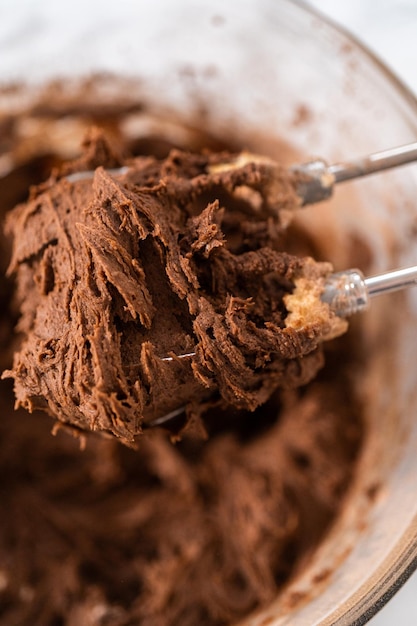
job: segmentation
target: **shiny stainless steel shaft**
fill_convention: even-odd
[[[406,164],[417,160],[417,142],[379,152],[348,162],[332,165],[328,167],[328,171],[334,178],[336,183],[342,182]]]
[[[335,184],[361,177],[417,161],[417,142],[416,142],[375,153],[354,160],[328,165],[324,160],[319,159],[303,164],[294,166],[292,170],[305,175],[305,179],[299,182],[297,191],[302,201],[303,206],[326,200],[332,195]]]
[[[417,284],[417,266],[411,266],[413,267],[404,268],[367,278],[364,281],[370,297],[403,289]]]
[[[325,289],[322,295],[322,300],[328,303],[331,309],[338,315],[342,317],[348,317],[369,307],[370,299],[379,295],[404,289],[417,284],[417,266],[413,266],[406,268],[400,269],[365,278],[360,270],[354,269],[333,274],[328,278]]]

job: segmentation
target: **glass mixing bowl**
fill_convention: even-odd
[[[6,1],[0,8],[0,78],[3,82],[23,80],[32,83],[34,99],[38,85],[58,76],[71,90],[74,79],[97,72],[114,73],[123,78],[117,86],[129,103],[140,97],[161,112],[171,111],[184,120],[203,119],[206,128],[220,136],[235,137],[252,150],[280,159],[282,145],[287,144],[284,161],[301,161],[313,156],[325,156],[331,163],[415,140],[417,132],[417,103],[400,82],[357,41],[301,4],[287,0],[199,0],[155,0],[151,3],[122,1],[114,3],[45,0],[41,3],[21,2],[11,10]],[[417,315],[417,292],[382,297],[357,321],[365,356],[354,376],[365,408],[366,440],[344,511],[302,575],[286,587],[273,604],[244,621],[250,626],[297,626],[363,624],[377,611],[415,568],[417,556],[417,375],[415,366]],[[364,265],[369,273],[417,263],[416,168],[407,167],[341,186],[329,203],[305,209],[298,219],[320,242],[322,253],[339,269]],[[1,96],[1,108],[22,106],[15,90]],[[104,77],[97,96],[111,103],[113,83]]]

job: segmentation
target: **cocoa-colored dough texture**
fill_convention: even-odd
[[[187,419],[196,422],[209,402],[223,409],[227,406],[251,410],[266,402],[278,387],[297,387],[311,380],[323,361],[319,345],[331,326],[331,315],[303,320],[297,325],[286,325],[285,295],[291,293],[300,274],[321,282],[332,267],[283,251],[283,215],[296,211],[300,202],[296,192],[296,176],[283,168],[255,162],[232,165],[240,158],[226,153],[198,154],[172,150],[166,159],[143,157],[121,163],[98,131],[93,131],[86,142],[84,156],[32,191],[30,201],[17,207],[9,216],[6,226],[14,241],[9,273],[17,275],[19,314],[18,329],[23,338],[11,372],[18,404],[30,410],[44,409],[59,420],[78,429],[106,431],[127,442],[133,442],[148,423],[184,406]]]
[[[2,249],[4,274],[1,281],[2,313],[1,322],[2,366],[13,380],[1,380],[0,463],[0,625],[79,626],[227,626],[268,603],[305,567],[343,507],[363,438],[362,416],[349,375],[358,357],[352,336],[343,336],[323,346],[334,321],[330,313],[316,323],[287,325],[286,299],[301,276],[317,284],[332,270],[329,264],[308,260],[309,251],[317,249],[299,229],[286,229],[287,218],[299,205],[292,178],[283,170],[247,164],[237,168],[217,167],[235,159],[215,138],[201,134],[197,143],[167,141],[163,133],[125,137],[126,117],[145,113],[95,107],[69,106],[51,90],[42,105],[2,122],[17,157],[15,166],[0,179],[2,217],[7,224]],[[54,133],[55,120],[85,127],[85,144],[77,159],[49,145],[46,154],[40,139],[19,152],[19,123],[28,118]],[[182,405],[187,409],[168,430],[149,426],[158,417]],[[196,357],[175,358],[192,350]],[[90,129],[93,122],[106,130]]]

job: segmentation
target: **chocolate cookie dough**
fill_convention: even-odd
[[[93,131],[85,143],[85,154],[32,192],[29,202],[17,207],[6,222],[15,242],[9,271],[16,274],[21,315],[18,328],[23,338],[9,375],[14,378],[18,406],[44,410],[74,428],[108,432],[131,444],[148,423],[184,406],[188,420],[196,421],[209,404],[252,410],[267,401],[278,387],[297,387],[309,381],[323,364],[319,343],[335,332],[336,318],[323,303],[324,315],[297,315],[293,312],[287,325],[285,299],[300,278],[321,285],[332,266],[283,252],[282,237],[288,217],[301,203],[296,193],[296,175],[276,165],[226,153],[196,154],[174,150],[164,160],[144,156],[124,163],[114,154],[99,131]]]
[[[217,416],[230,429],[213,433],[207,441],[185,439],[174,446],[159,429],[142,438],[139,451],[134,451],[112,439],[89,436],[85,451],[80,451],[78,441],[63,432],[50,436],[50,418],[43,414],[14,413],[10,394],[2,399],[0,470],[0,626],[15,624],[86,626],[223,626],[236,623],[254,609],[272,601],[287,582],[305,566],[342,507],[344,495],[352,477],[361,437],[360,413],[352,398],[352,390],[345,382],[346,372],[332,363],[307,390],[275,394],[266,405],[251,413]]]
[[[70,354],[90,355],[66,406],[76,405],[76,394],[98,395],[112,377],[123,391],[113,367],[121,364],[123,386],[157,365],[181,394],[178,381],[196,380],[202,401],[189,408],[189,421],[197,414],[210,435],[206,441],[186,435],[175,446],[162,429],[149,429],[139,439],[137,452],[98,432],[84,438],[85,448],[64,429],[56,427],[51,437],[51,417],[43,412],[14,411],[12,380],[0,380],[0,625],[67,626],[227,626],[270,602],[308,565],[314,552],[343,509],[363,439],[362,413],[351,378],[360,356],[353,327],[349,335],[314,349],[330,328],[324,318],[309,338],[300,333],[300,346],[313,352],[277,368],[275,346],[287,332],[292,338],[302,318],[306,273],[317,283],[331,268],[291,256],[317,255],[320,246],[301,231],[282,228],[287,214],[260,195],[253,181],[268,183],[263,168],[247,168],[233,175],[246,183],[228,187],[223,174],[218,188],[202,188],[189,203],[172,209],[173,216],[158,234],[142,212],[136,226],[108,207],[108,196],[123,198],[118,210],[137,207],[136,192],[150,199],[156,192],[168,203],[171,189],[190,188],[196,179],[203,180],[215,157],[184,157],[182,152],[208,147],[220,153],[225,146],[217,138],[156,120],[144,108],[107,107],[84,86],[67,101],[64,92],[53,85],[35,107],[0,120],[1,138],[12,152],[10,170],[0,173],[0,210],[2,217],[15,203],[27,200],[29,185],[38,185],[30,200],[15,211],[8,228],[34,234],[33,248],[17,238],[13,261],[18,281],[15,302],[23,311],[17,338],[11,336],[17,306],[11,306],[10,285],[1,280],[2,364],[11,369],[11,349],[16,348],[21,377],[25,368],[40,375],[34,388],[57,381],[64,370],[71,379]],[[243,406],[265,389],[270,399],[253,411],[229,406],[227,383],[215,375],[230,352],[219,350],[206,359],[160,362],[161,357],[197,346],[198,335],[189,321],[189,302],[197,306],[200,293],[208,303],[199,313],[203,330],[225,313],[229,314],[225,346],[236,348],[251,376],[241,384]],[[107,268],[100,249],[104,229],[105,239],[124,239],[127,251],[111,260],[125,261],[127,252],[138,249],[154,311],[152,321],[166,307],[165,328],[142,325],[128,288],[118,293],[114,266]],[[73,155],[74,137],[93,123],[104,125],[112,143],[141,157],[128,162],[130,170],[119,177],[106,171],[126,162],[107,148],[99,132],[89,136],[83,157],[71,168],[62,165]],[[167,255],[163,239],[175,232],[181,234],[180,256],[183,260],[174,282],[187,285],[187,296],[180,298],[165,271]],[[68,340],[76,328],[60,307],[65,292],[79,305],[74,312],[90,336],[90,346]],[[83,314],[83,293],[111,304],[98,325]],[[109,334],[110,349],[101,361],[93,354],[95,338],[109,327],[109,319],[125,339],[118,344],[116,334]],[[72,263],[87,259],[96,272],[88,283],[82,265],[71,275],[62,264],[73,241]],[[143,370],[139,349],[146,332],[153,340],[148,370]],[[290,375],[294,385],[318,371],[316,378],[305,386],[282,389],[283,375]],[[235,263],[238,258],[262,260],[258,269],[275,268],[266,274]],[[69,351],[58,371],[56,347],[64,337]],[[95,179],[67,180],[75,172],[98,168]],[[128,423],[117,423],[124,441],[132,441],[134,428]],[[82,226],[59,229],[69,218],[68,207]],[[36,351],[23,360],[29,331]],[[8,239],[2,239],[3,268],[8,265]],[[230,299],[214,296],[222,285],[232,290]],[[160,181],[163,167],[172,187],[163,190]],[[127,399],[116,393],[110,400],[119,408]],[[38,350],[49,332],[57,342]],[[197,277],[199,288],[191,288],[184,275]],[[287,209],[297,202],[289,184]],[[216,192],[220,205],[204,211]],[[73,204],[83,193],[89,202],[83,207]],[[111,377],[94,380],[101,366]],[[217,347],[207,330],[204,346]],[[154,397],[143,420],[152,419]],[[264,387],[269,376],[278,389]],[[257,341],[242,349],[248,335]],[[147,237],[137,237],[139,222]],[[25,135],[28,129],[39,129],[32,137]],[[38,186],[55,169],[47,185]],[[92,426],[82,413],[83,426]],[[102,220],[93,212],[99,205]],[[151,400],[149,385],[143,395]],[[164,397],[171,395],[160,385]]]

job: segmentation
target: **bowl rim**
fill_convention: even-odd
[[[362,626],[384,607],[387,603],[401,588],[417,569],[417,513],[406,530],[384,560],[363,584],[327,616],[318,623],[319,626]],[[417,97],[406,83],[365,43],[347,28],[304,0],[285,0],[291,4],[295,4],[302,10],[325,23],[353,43],[353,45],[366,55],[375,68],[381,73],[396,91],[398,96],[408,105],[415,118],[417,128]]]
[[[297,5],[301,9],[322,21],[340,33],[348,39],[368,57],[374,65],[378,68],[400,93],[401,96],[407,100],[407,104],[415,110],[417,124],[417,97],[403,79],[402,79],[381,59],[377,53],[346,27],[341,24],[315,7],[305,0],[284,0],[288,3]]]

